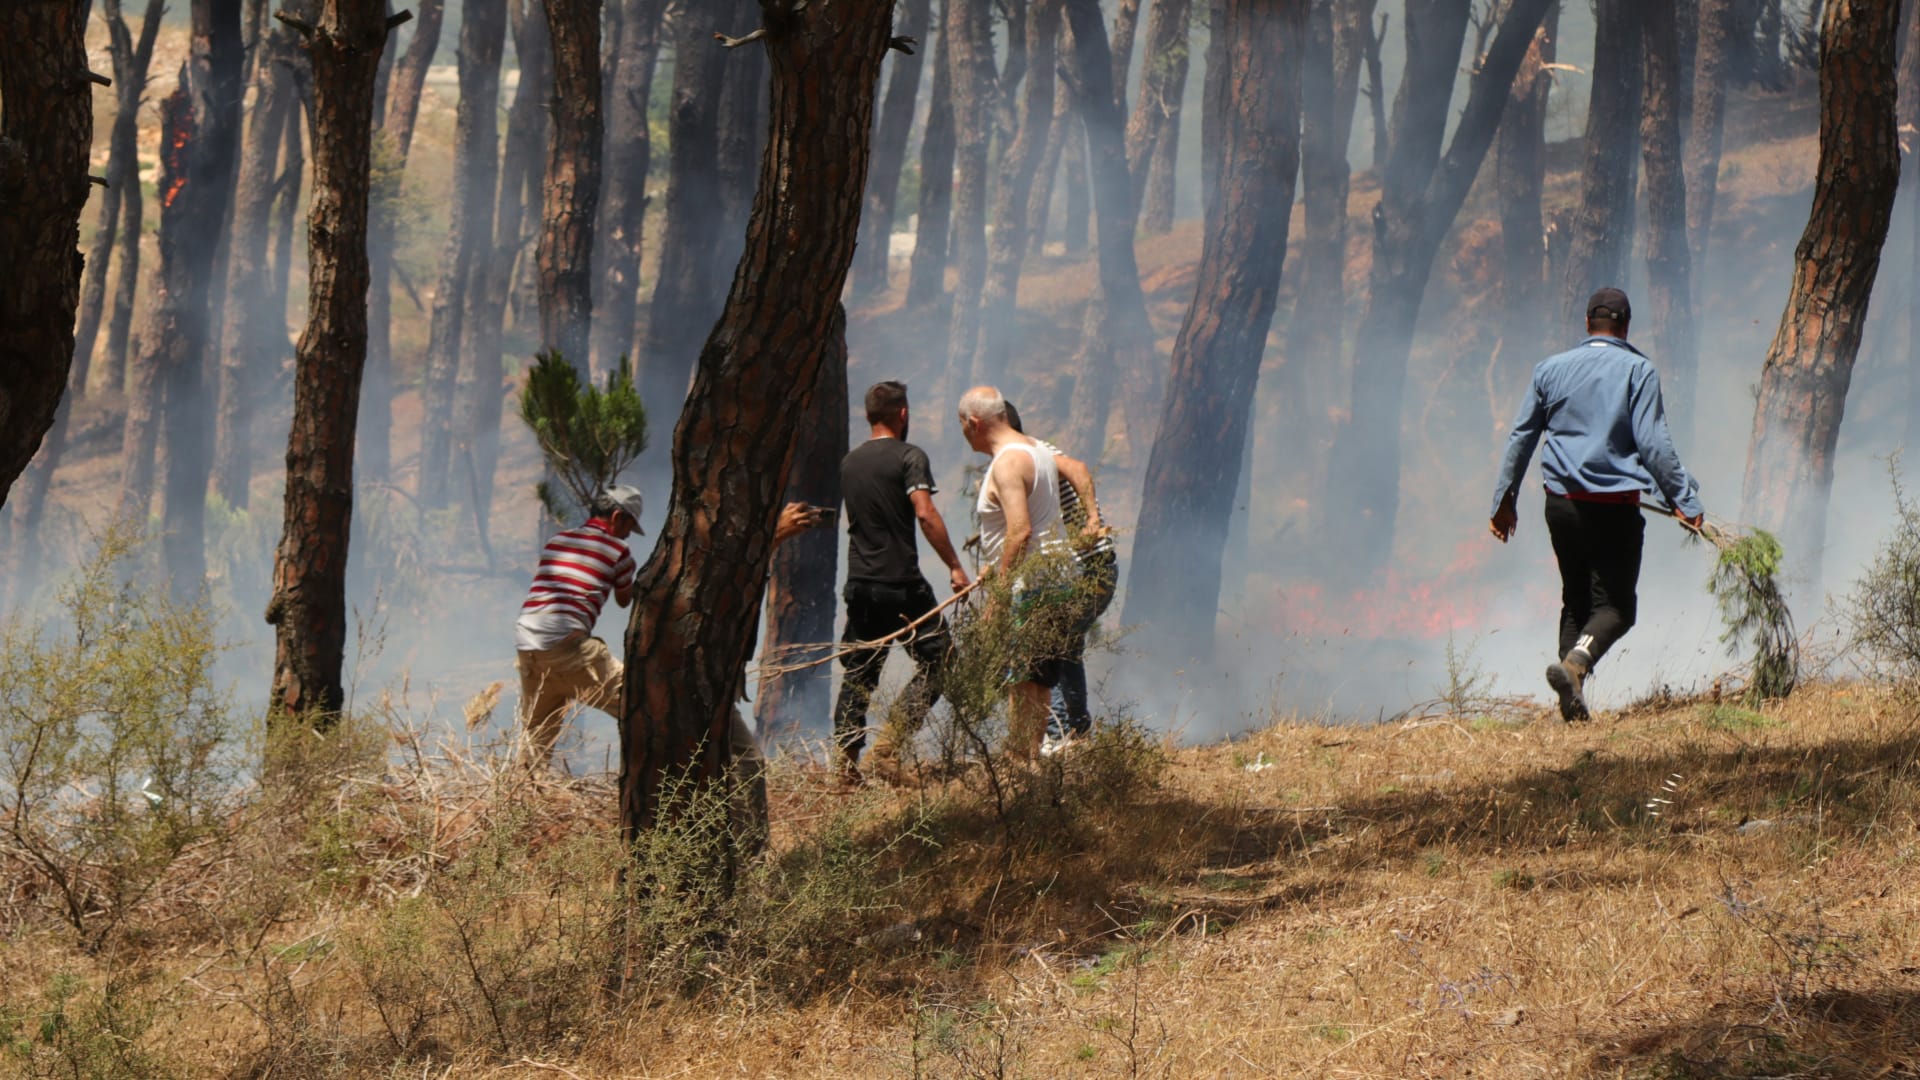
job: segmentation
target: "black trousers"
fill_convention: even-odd
[[[1574,500],[1549,492],[1546,497],[1545,518],[1562,577],[1562,603],[1558,656],[1563,657],[1576,646],[1583,647],[1596,662],[1635,624],[1637,612],[1637,581],[1641,565],[1645,523],[1637,505]]]
[[[848,643],[877,640],[897,631],[939,606],[932,589],[924,580],[902,583],[849,580],[843,590],[847,613],[842,641]],[[880,680],[888,649],[857,649],[842,658],[843,680],[834,711],[835,741],[847,752],[857,754],[864,745],[866,716],[871,698]],[[944,620],[935,618],[917,629],[905,646],[917,665],[916,674],[904,692],[902,704],[908,711],[909,730],[916,730],[941,694],[943,670],[952,644]]]

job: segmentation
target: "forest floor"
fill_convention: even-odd
[[[330,812],[253,821],[253,847],[192,855],[192,880],[154,891],[160,912],[92,956],[55,929],[16,930],[0,946],[9,976],[0,992],[0,1068],[47,1076],[802,1077],[1871,1077],[1920,1075],[1920,726],[1911,696],[1873,687],[1822,685],[1760,710],[1707,700],[1657,700],[1575,727],[1513,703],[1461,701],[1397,723],[1361,728],[1282,721],[1215,747],[1094,746],[1062,768],[1001,769],[1006,809],[999,810],[979,771],[907,790],[838,791],[810,766],[774,764],[775,834],[757,906],[737,911],[731,928],[636,958],[671,973],[616,1001],[600,990],[608,940],[587,930],[604,916],[610,871],[587,841],[611,836],[612,793],[604,778],[476,795],[477,762],[300,789]]]

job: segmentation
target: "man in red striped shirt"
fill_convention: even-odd
[[[615,484],[594,501],[593,514],[583,525],[557,534],[547,542],[516,626],[517,666],[521,680],[521,720],[527,730],[527,765],[537,771],[548,767],[568,707],[575,702],[610,712],[618,707],[623,693],[623,665],[592,632],[609,593],[623,609],[630,603],[636,568],[625,539],[641,530],[638,523],[643,495],[635,488]]]

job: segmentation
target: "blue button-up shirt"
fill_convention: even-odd
[[[1538,364],[1506,448],[1494,496],[1494,514],[1504,499],[1516,493],[1538,441],[1545,435],[1542,463],[1544,487],[1560,495],[1641,493],[1657,490],[1674,509],[1689,517],[1701,514],[1697,483],[1680,462],[1666,422],[1658,375],[1648,357],[1622,339],[1598,335]]]

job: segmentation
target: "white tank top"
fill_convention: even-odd
[[[1035,482],[1028,492],[1028,512],[1032,533],[1028,553],[1059,548],[1066,536],[1059,498],[1059,477],[1053,453],[1047,447],[1025,443],[1012,443],[994,455],[994,465],[1007,453],[1017,451],[1029,453],[1035,464]],[[981,526],[982,553],[988,562],[997,564],[1001,559],[1007,531],[1005,512],[993,483],[991,464],[987,479],[983,480],[976,508]]]

